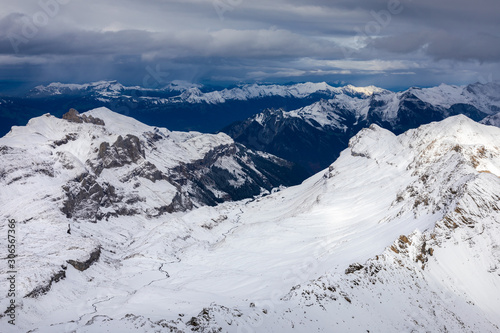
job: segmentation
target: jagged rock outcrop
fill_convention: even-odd
[[[140,158],[145,158],[145,153],[141,146],[141,142],[137,136],[129,134],[128,133],[124,139],[120,134],[115,142],[110,146],[108,142],[104,142],[100,144],[97,157],[100,162],[95,171],[99,175],[103,168],[117,168],[129,164],[138,162]]]
[[[101,248],[99,247],[94,250],[94,251],[90,253],[89,259],[88,259],[84,261],[68,260],[67,263],[71,265],[76,269],[80,271],[84,271],[88,269],[92,264],[98,261],[101,255]]]
[[[65,268],[56,273],[51,277],[49,281],[42,285],[38,286],[30,292],[23,297],[28,298],[36,298],[43,295],[47,294],[50,290],[53,284],[58,282],[61,280],[66,278],[66,272]]]
[[[97,125],[104,126],[105,124],[103,120],[98,118],[94,118],[93,116],[82,115],[76,110],[72,108],[69,111],[63,115],[62,118],[70,122],[81,123],[88,123]]]
[[[84,173],[62,187],[66,194],[66,199],[61,210],[65,214],[67,218],[71,218],[95,222],[109,216],[127,215],[128,216],[133,215],[137,212],[128,205],[133,199],[140,200],[137,196],[130,195],[126,196],[118,193],[113,185],[107,182],[100,183],[96,177],[90,174]],[[101,208],[108,208],[114,205],[118,207],[112,212],[103,213]]]

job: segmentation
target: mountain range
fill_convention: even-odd
[[[347,146],[348,140],[360,130],[372,124],[376,124],[397,134],[433,121],[439,121],[453,115],[462,114],[486,124],[498,124],[498,114],[500,110],[500,84],[496,82],[470,84],[466,86],[441,85],[429,88],[411,88],[405,91],[395,92],[372,86],[356,87],[349,85],[342,87],[334,87],[324,83],[305,83],[289,85],[242,85],[232,88],[219,89],[178,81],[156,89],[135,86],[127,87],[116,81],[101,81],[87,84],[70,84],[54,83],[44,86],[37,86],[24,97],[3,97],[0,101],[0,118],[3,130],[6,134],[12,125],[23,125],[31,118],[48,112],[59,117],[70,108],[86,110],[105,106],[114,111],[134,118],[152,126],[166,127],[170,130],[188,131],[193,130],[209,133],[225,132],[237,142],[255,150],[264,151],[296,163],[311,175],[330,165]]]
[[[308,105],[323,98],[328,98],[346,88],[334,88],[325,83],[307,83],[292,85],[244,85],[229,89],[219,89],[182,82],[173,82],[162,88],[145,88],[138,86],[125,86],[116,81],[100,81],[86,84],[72,84],[52,83],[45,86],[37,86],[25,95],[14,97],[0,97],[0,135],[7,133],[12,125],[23,126],[30,119],[48,112],[60,117],[70,108],[85,110],[101,107],[106,107],[114,111],[137,119],[150,125],[164,127],[174,130],[187,131],[192,130],[214,133],[233,122],[245,119],[269,107],[292,109]]]
[[[281,185],[287,186],[298,182],[294,177],[298,174],[293,164],[266,153],[252,151],[235,142],[225,134],[204,134],[196,132],[177,132],[145,125],[136,120],[113,112],[103,107],[80,114],[73,108],[60,119],[48,114],[33,119],[24,127],[14,127],[1,141],[3,161],[2,178],[6,187],[23,187],[39,176],[49,183],[65,182],[57,185],[66,193],[53,201],[63,200],[63,211],[69,219],[91,218],[98,221],[111,216],[144,214],[151,216],[187,210],[204,205],[214,205],[229,200],[234,201],[258,195]]]
[[[79,114],[73,109],[61,119],[48,114],[33,119],[24,127],[14,127],[0,142],[1,219],[16,219],[19,255],[17,259],[18,329],[24,332],[301,332],[324,331],[361,332],[497,332],[500,328],[500,128],[475,122],[462,114],[395,134],[374,123],[352,137],[335,162],[297,186],[267,190],[275,177],[293,166],[278,158],[237,145],[228,135],[176,132],[146,125],[103,108]],[[238,201],[233,189],[253,187],[259,190]],[[0,330],[11,329],[5,317],[0,319]],[[0,306],[6,308],[8,299],[0,299]],[[7,235],[6,224],[1,224],[1,232]],[[228,180],[222,187],[218,177]],[[7,267],[2,264],[1,273],[7,273]],[[282,118],[298,118],[293,113]]]
[[[116,81],[100,81],[87,84],[72,84],[52,83],[46,86],[40,85],[31,90],[27,97],[45,97],[61,95],[90,95],[98,96],[104,99],[109,98],[127,96],[140,98],[149,92],[159,95],[163,94],[163,98],[158,98],[156,102],[161,104],[184,103],[197,104],[201,103],[212,104],[220,104],[235,100],[247,101],[253,99],[259,99],[269,97],[298,98],[303,99],[315,94],[320,94],[324,96],[333,96],[341,94],[357,95],[370,94],[383,91],[383,89],[372,86],[364,88],[359,88],[349,85],[342,87],[333,87],[325,82],[317,83],[308,82],[290,85],[263,84],[248,84],[220,90],[213,90],[213,88],[205,88],[201,85],[182,82],[173,82],[162,88],[158,89],[145,88],[138,86],[127,87]]]
[[[223,130],[235,140],[250,148],[268,152],[297,163],[307,168],[312,174],[330,165],[347,146],[349,139],[363,128],[376,124],[397,134],[433,121],[439,121],[454,115],[463,114],[476,121],[483,121],[487,124],[497,124],[500,110],[500,84],[496,83],[481,84],[477,83],[466,86],[453,86],[443,85],[431,88],[411,88],[406,91],[395,93],[388,90],[359,88],[357,94],[342,92],[329,99],[324,99],[296,110],[268,109],[243,121],[232,124]]]

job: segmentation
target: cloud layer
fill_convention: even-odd
[[[115,79],[132,84],[142,84],[152,69],[162,72],[160,83],[178,79],[208,83],[232,83],[258,81],[342,81],[357,84],[376,84],[389,88],[401,88],[412,85],[431,85],[443,82],[459,84],[477,81],[500,80],[500,2],[496,0],[439,0],[370,0],[310,1],[286,0],[268,1],[252,0],[148,0],[140,2],[131,0],[88,1],[64,0],[28,0],[4,4],[0,20],[0,81],[21,81],[42,82],[55,81],[76,82]]]

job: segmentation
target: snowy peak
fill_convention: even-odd
[[[340,129],[345,131],[349,125],[349,122],[353,119],[365,118],[370,106],[371,97],[375,94],[385,94],[390,92],[373,86],[361,88],[349,85],[341,88],[332,88],[328,91],[332,92],[333,98],[329,99],[323,99],[308,106],[296,110],[288,111],[281,109],[277,111],[273,110],[267,110],[260,114],[256,115],[250,119],[262,124],[267,116],[274,116],[279,113],[282,118],[297,118],[302,119],[312,126],[318,128],[331,127]]]
[[[366,87],[355,87],[351,85],[339,88],[333,87],[324,82],[320,83],[313,83],[309,82],[285,86],[283,85],[261,85],[257,84],[245,85],[239,87],[204,93],[196,90],[186,92],[182,99],[191,103],[199,103],[203,102],[211,104],[223,103],[230,100],[246,100],[270,97],[297,98],[301,99],[306,98],[314,94],[324,95],[326,97],[331,97],[336,95],[345,94],[349,96],[368,97],[375,93],[383,93],[385,90],[372,86]]]
[[[313,121],[321,127],[328,126],[339,127],[338,116],[347,113],[359,120],[370,120],[367,118],[373,118],[393,124],[404,121],[401,109],[408,105],[413,104],[417,107],[435,109],[436,117],[440,111],[444,118],[457,111],[451,107],[461,104],[470,104],[472,108],[476,108],[478,114],[482,112],[483,116],[500,111],[500,85],[493,83],[485,85],[471,85],[466,87],[452,86],[443,84],[437,87],[429,88],[411,88],[403,92],[396,93],[372,86],[361,88],[349,85],[341,88],[333,88],[329,91],[334,94],[330,99],[321,100],[303,108],[287,112],[284,116],[301,117],[308,121]],[[253,118],[262,119],[262,115]],[[422,117],[429,116],[422,113]]]
[[[221,90],[206,90],[202,85],[194,84],[182,81],[173,81],[163,88],[157,89],[146,89],[138,86],[130,87],[122,85],[116,81],[101,81],[97,82],[84,84],[74,84],[52,83],[46,86],[38,86],[33,89],[30,94],[31,97],[42,97],[64,95],[70,95],[90,93],[109,98],[127,97],[126,92],[133,91],[166,93],[180,93],[179,95],[160,98],[161,103],[185,103],[196,104],[200,103],[215,104],[225,103],[227,101],[241,101],[271,97],[294,98],[300,99],[307,98],[312,95],[319,94],[325,97],[330,97],[341,94],[345,94],[349,96],[367,97],[377,93],[385,92],[385,90],[374,86],[364,87],[355,87],[351,85],[339,88],[330,86],[325,82],[315,83],[309,82],[290,85],[275,85],[253,84],[242,85],[234,88],[228,88]]]
[[[431,104],[440,106],[449,107],[454,104],[466,102],[466,98],[463,94],[465,87],[461,86],[455,86],[442,84],[438,86],[430,88],[412,88],[408,89],[408,93],[412,94],[423,101]]]
[[[244,227],[237,229],[211,254],[210,258],[232,258],[232,262],[270,262],[269,266],[261,265],[238,265],[237,276],[247,275],[255,301],[250,309],[239,303],[217,301],[191,321],[207,329],[229,328],[224,324],[232,320],[232,325],[245,325],[245,321],[265,309],[269,316],[262,316],[261,332],[328,330],[334,327],[340,331],[406,331],[445,330],[464,331],[469,327],[488,332],[495,332],[500,324],[498,315],[499,297],[491,297],[491,290],[498,290],[500,253],[496,250],[500,233],[500,177],[500,129],[481,125],[463,116],[456,116],[441,122],[435,122],[397,136],[377,125],[364,129],[350,141],[350,145],[328,169],[298,185],[237,208],[238,220]],[[261,276],[270,290],[283,292],[279,296],[266,294],[251,277]],[[258,237],[260,247],[249,252],[250,243]],[[478,286],[476,276],[487,286],[488,292]],[[230,272],[229,265],[220,262],[222,271]],[[230,209],[219,211],[226,216],[233,216]],[[269,307],[269,296],[279,300]],[[238,288],[238,282],[233,282],[227,289]],[[379,317],[391,308],[391,316]],[[423,301],[430,309],[421,309]],[[193,262],[184,256],[187,265]],[[214,278],[205,285],[216,283]]]
[[[438,87],[426,88],[410,88],[409,91],[424,102],[441,107],[448,108],[455,104],[470,104],[476,107],[480,110],[488,114],[495,113],[500,111],[500,84],[497,82],[490,82],[485,84],[477,83],[464,86],[457,86],[442,84]]]
[[[430,122],[439,121],[455,115],[462,114],[476,121],[483,121],[488,124],[497,124],[496,117],[500,110],[500,92],[498,83],[491,82],[487,84],[476,84],[465,87],[442,85],[432,88],[413,88],[397,93],[373,87],[359,88],[348,86],[341,88],[332,88],[336,91],[332,96],[295,110],[275,112],[266,111],[223,129],[235,140],[249,147],[270,152],[291,161],[297,162],[313,172],[317,172],[330,164],[347,145],[349,139],[363,128],[376,124],[397,134]],[[325,151],[331,156],[331,160],[325,159]],[[288,148],[289,142],[293,142],[293,150]],[[308,156],[307,161],[303,156]]]
[[[350,85],[342,87],[333,87],[324,82],[316,83],[302,83],[291,85],[274,85],[250,84],[219,90],[211,90],[200,85],[179,81],[175,81],[160,89],[147,89],[140,87],[126,87],[115,81],[101,81],[87,84],[69,84],[53,83],[46,86],[38,86],[32,90],[30,97],[71,96],[89,96],[97,101],[119,105],[124,104],[137,106],[133,103],[143,103],[145,107],[177,107],[183,104],[207,104],[215,107],[232,101],[256,101],[268,98],[276,98],[300,100],[319,100],[320,98],[329,100],[333,108],[347,110],[360,120],[369,118],[392,124],[398,123],[402,118],[419,116],[417,115],[401,115],[400,109],[406,104],[411,108],[424,106],[430,111],[423,116],[431,121],[440,119],[436,118],[436,112],[446,116],[463,113],[479,121],[486,115],[491,115],[500,112],[500,84],[493,82],[482,84],[477,83],[466,86],[442,85],[430,88],[411,88],[405,91],[396,93],[373,86],[357,87]],[[317,114],[311,118],[320,124],[324,124],[323,117]],[[410,128],[403,126],[400,132]]]
[[[69,216],[74,216],[78,210],[90,211],[82,215],[82,219],[102,219],[113,214],[148,215],[162,214],[167,211],[182,211],[203,205],[210,205],[229,200],[241,199],[247,196],[256,195],[293,179],[293,165],[271,155],[249,151],[244,147],[235,143],[230,137],[223,133],[213,135],[194,132],[172,132],[166,129],[148,126],[132,118],[115,113],[104,107],[80,114],[72,109],[61,120],[48,114],[32,119],[25,127],[15,127],[0,141],[0,145],[7,147],[6,154],[11,151],[25,151],[27,156],[26,164],[30,166],[29,159],[39,153],[46,158],[44,164],[50,165],[50,173],[65,183],[67,197],[63,204],[63,211]],[[108,201],[103,203],[103,192],[94,198],[83,195],[90,183],[105,191],[110,186],[114,189]],[[119,201],[122,195],[135,202],[128,205]],[[289,176],[287,180],[273,173],[278,170]],[[73,197],[73,192],[81,193],[81,197]],[[266,168],[275,168],[274,172]]]
[[[183,92],[192,88],[202,88],[203,86],[199,84],[193,83],[186,81],[178,80],[174,80],[168,84],[163,88],[164,90],[177,91]]]
[[[225,331],[294,332],[337,331],[404,332],[411,331],[496,332],[500,326],[500,242],[500,128],[478,124],[463,116],[456,116],[396,135],[374,124],[360,131],[331,166],[296,186],[278,189],[262,197],[181,211],[151,208],[151,203],[165,201],[174,193],[180,193],[175,204],[186,203],[181,190],[188,188],[191,195],[207,174],[199,165],[218,170],[203,186],[208,187],[235,171],[241,175],[230,182],[236,186],[249,186],[241,180],[259,164],[237,162],[252,153],[230,145],[227,136],[205,136],[200,134],[171,132],[116,116],[103,108],[61,119],[47,116],[32,120],[27,129],[17,128],[0,142],[2,219],[14,217],[19,220],[19,266],[31,268],[18,276],[17,290],[25,296],[18,309],[22,331],[135,331],[214,332]],[[193,163],[176,163],[182,156],[185,160],[212,141],[215,149]],[[23,147],[21,138],[28,132],[40,141]],[[84,215],[98,212],[106,216],[92,224]],[[78,163],[68,154],[74,152],[80,161],[89,153],[89,162]],[[84,144],[83,136],[91,138],[88,149],[76,150]],[[8,327],[5,318],[0,318],[0,328]],[[0,305],[6,307],[8,300],[2,298]],[[218,187],[220,196],[227,187]],[[70,216],[61,213],[61,204]]]
[[[91,93],[96,92],[104,96],[119,96],[125,89],[125,87],[116,81],[100,81],[86,84],[67,84],[56,82],[57,83],[52,83],[46,86],[41,85],[36,87],[30,92],[30,96],[37,97],[65,95],[71,95],[85,93]]]
[[[45,86],[41,85],[36,87],[29,92],[29,97],[71,96],[78,95],[89,95],[104,98],[129,98],[132,91],[135,97],[141,97],[149,92],[166,93],[181,93],[191,89],[197,89],[203,87],[200,85],[194,84],[182,81],[174,81],[162,88],[154,89],[137,86],[125,86],[115,80],[113,81],[101,81],[83,84],[68,84],[56,82]]]
[[[410,151],[421,159],[415,158],[412,163],[420,164],[431,163],[449,153],[459,155],[467,161],[469,165],[478,170],[490,162],[483,162],[491,158],[494,164],[500,163],[498,159],[500,155],[499,128],[480,124],[463,115],[456,115],[439,122],[434,122],[406,132],[398,136],[387,130],[373,124],[368,128],[362,130],[349,141],[349,148],[353,156],[359,156],[377,159],[376,156],[381,156],[385,158],[395,158],[396,162],[400,157],[387,154],[387,151],[399,151],[403,154]],[[486,170],[500,177],[499,170],[492,166],[488,166]],[[392,164],[402,165],[393,161]]]
[[[489,125],[493,126],[500,127],[500,111],[499,113],[492,115],[489,116],[485,118],[481,121],[482,124]]]
[[[365,87],[356,87],[352,85],[348,85],[344,87],[343,86],[342,91],[345,93],[352,96],[364,97],[368,97],[373,95],[376,94],[381,94],[389,92],[389,91],[372,85]]]

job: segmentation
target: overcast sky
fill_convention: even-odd
[[[391,89],[401,89],[411,86],[430,86],[442,83],[459,84],[500,80],[500,0],[300,0],[84,0],[0,0],[0,88],[17,83],[35,84],[55,81],[76,83],[115,79],[127,84],[155,87],[177,80],[224,85],[247,82],[288,82],[321,81],[367,85],[372,84]]]

